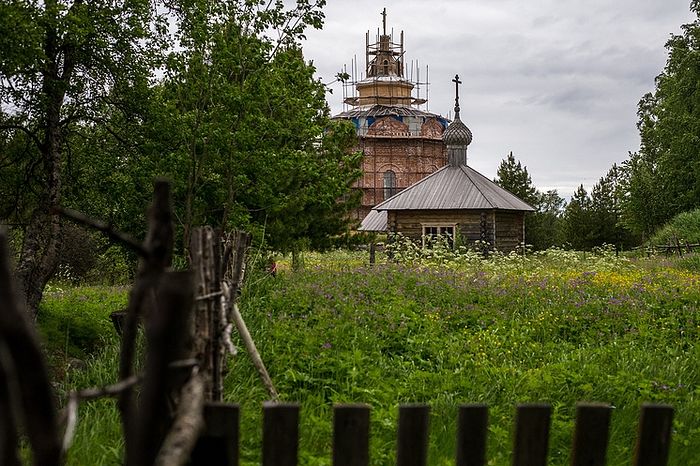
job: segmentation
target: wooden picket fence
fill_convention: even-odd
[[[205,429],[192,454],[191,466],[237,466],[239,462],[239,406],[234,404],[210,403],[205,408]],[[298,465],[299,405],[292,403],[264,403],[263,411],[262,466],[294,466]],[[334,405],[334,422],[332,464],[336,466],[369,466],[370,406],[361,404]],[[611,414],[611,405],[595,403],[578,403],[571,457],[571,466],[605,466]],[[521,404],[517,408],[512,461],[513,466],[547,466],[551,408],[549,404]],[[673,408],[667,405],[646,404],[641,407],[637,440],[632,465],[637,466],[666,466],[669,454],[673,413]],[[424,404],[406,404],[399,407],[396,460],[397,466],[424,466],[428,465],[429,406]],[[488,407],[482,403],[459,406],[455,460],[456,466],[482,466],[486,464],[486,447],[488,424]]]

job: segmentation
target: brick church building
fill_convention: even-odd
[[[447,152],[441,136],[449,123],[443,116],[419,109],[428,100],[412,96],[417,84],[406,77],[403,32],[398,43],[394,42],[393,34],[387,34],[386,23],[386,10],[383,11],[383,34],[377,33],[376,41],[370,44],[369,31],[366,36],[366,68],[362,79],[351,83],[354,87],[351,95],[343,100],[351,108],[333,117],[348,120],[355,125],[358,137],[358,150],[363,152],[363,175],[353,186],[363,192],[361,206],[355,213],[354,218],[361,221],[374,206],[436,171],[447,164]]]

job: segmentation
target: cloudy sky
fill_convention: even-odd
[[[421,80],[425,80],[425,65],[430,67],[429,111],[447,116],[454,106],[454,75],[459,74],[463,83],[460,90],[461,117],[475,136],[469,150],[469,165],[490,178],[494,178],[499,162],[511,151],[528,169],[536,186],[541,190],[556,189],[567,198],[581,182],[589,190],[614,162],[620,162],[639,147],[636,111],[639,99],[654,88],[654,77],[662,71],[668,54],[664,46],[671,33],[680,33],[680,25],[692,21],[688,0],[435,0],[431,1],[405,0],[328,0],[324,30],[308,32],[304,47],[306,58],[312,60],[324,82],[328,82],[357,55],[359,69],[364,70],[365,33],[369,30],[372,40],[381,24],[381,9],[387,7],[389,29],[394,28],[396,42],[400,30],[405,31],[406,65],[418,59],[421,69]],[[342,86],[337,82],[327,98],[334,114],[342,110]]]

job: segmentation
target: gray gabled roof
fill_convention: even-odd
[[[366,231],[373,232],[386,231],[388,222],[388,215],[386,211],[380,211],[372,209],[368,214],[364,219],[363,219],[358,231]]]
[[[476,209],[494,209],[524,211],[535,211],[532,207],[513,194],[499,186],[473,169],[465,165],[455,166],[448,165],[433,173],[374,207],[378,211],[401,210],[449,210]]]

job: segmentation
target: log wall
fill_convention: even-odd
[[[485,240],[494,245],[498,250],[506,253],[516,249],[523,240],[523,231],[524,213],[507,211],[491,210],[412,210],[400,211],[388,211],[388,231],[393,232],[398,232],[417,240],[421,238],[424,225],[456,225],[462,244],[470,245],[479,240]]]

